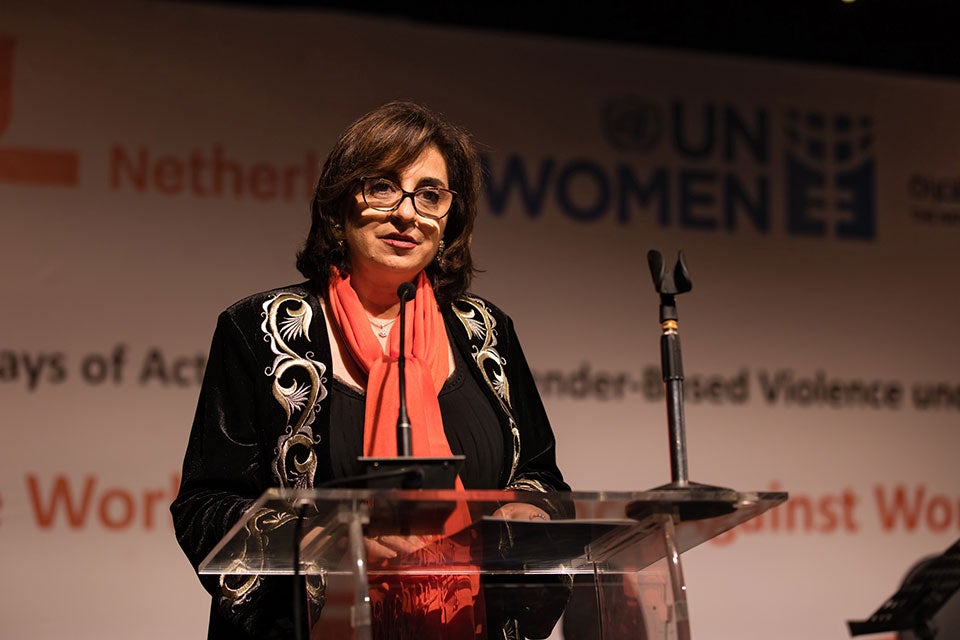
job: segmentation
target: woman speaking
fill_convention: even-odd
[[[416,286],[405,310],[406,392],[414,456],[466,456],[456,484],[465,489],[568,490],[556,465],[552,431],[509,317],[491,303],[467,291],[474,271],[470,249],[480,184],[479,158],[469,134],[416,103],[392,102],[365,114],[342,134],[323,165],[312,204],[312,226],[296,263],[306,282],[250,296],[226,309],[218,320],[183,467],[181,491],[171,507],[179,543],[195,568],[257,498],[269,487],[309,488],[363,473],[358,456],[389,457],[397,454],[398,362],[400,334],[398,286],[408,281]],[[289,586],[270,584],[281,579],[254,576],[246,579],[206,576],[201,579],[213,598],[208,638],[292,637],[293,617]],[[450,611],[428,605],[410,625],[433,637],[496,637],[502,634],[469,606]],[[410,539],[389,536],[366,542],[371,558],[386,558],[409,551]],[[497,515],[507,518],[550,518],[547,512],[533,505],[516,503],[503,506]]]

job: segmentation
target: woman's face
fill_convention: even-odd
[[[362,194],[358,191],[355,197],[355,209],[345,222],[345,234],[352,279],[363,278],[392,285],[411,280],[434,259],[446,225],[446,218],[434,220],[416,214],[411,197],[404,198],[398,208],[391,212],[376,211],[365,204]],[[446,163],[436,147],[431,146],[397,175],[369,176],[390,178],[408,193],[424,186],[436,186],[449,188]]]

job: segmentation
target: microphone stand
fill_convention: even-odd
[[[665,387],[670,448],[671,483],[654,488],[653,491],[675,492],[685,498],[678,505],[678,516],[680,520],[696,520],[713,517],[734,511],[737,493],[731,489],[691,482],[689,478],[685,426],[683,385],[684,377],[680,344],[678,317],[675,297],[692,289],[692,284],[682,250],[678,254],[678,260],[673,270],[666,268],[662,254],[652,249],[648,254],[648,263],[656,290],[660,297],[659,317],[661,328],[660,348],[662,376]],[[637,504],[636,509],[628,514],[636,518],[646,515],[646,509]]]
[[[665,385],[670,446],[671,483],[665,487],[679,489],[689,487],[689,476],[687,460],[683,389],[684,378],[679,333],[678,317],[675,296],[690,291],[692,286],[682,252],[679,253],[675,269],[671,271],[666,268],[661,254],[657,251],[649,251],[648,262],[656,290],[660,296],[659,318],[662,332],[660,342],[662,377]]]

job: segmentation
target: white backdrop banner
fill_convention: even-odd
[[[788,504],[684,556],[694,635],[715,639],[847,639],[846,620],[865,618],[896,589],[911,565],[960,538],[960,342],[955,338],[960,309],[954,289],[960,263],[960,85],[944,81],[455,29],[321,12],[271,11],[157,2],[7,2],[0,9],[0,403],[0,538],[3,554],[0,638],[203,638],[208,600],[174,541],[169,512],[215,318],[230,303],[250,293],[299,281],[293,258],[308,227],[308,200],[318,165],[342,128],[367,109],[396,97],[421,101],[469,128],[484,145],[488,175],[474,246],[483,273],[473,287],[513,315],[556,431],[561,468],[575,489],[643,490],[670,481],[664,399],[660,381],[658,304],[644,256],[649,249],[686,254],[694,288],[678,299],[687,383],[687,431],[691,480],[745,490],[787,490]]]

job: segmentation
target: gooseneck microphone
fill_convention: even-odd
[[[406,302],[414,297],[416,288],[412,282],[404,282],[398,288],[397,292],[400,302],[400,331],[398,364],[399,378],[399,411],[396,436],[398,451],[398,457],[412,457],[412,436],[411,426],[407,412],[405,376],[405,312]]]

